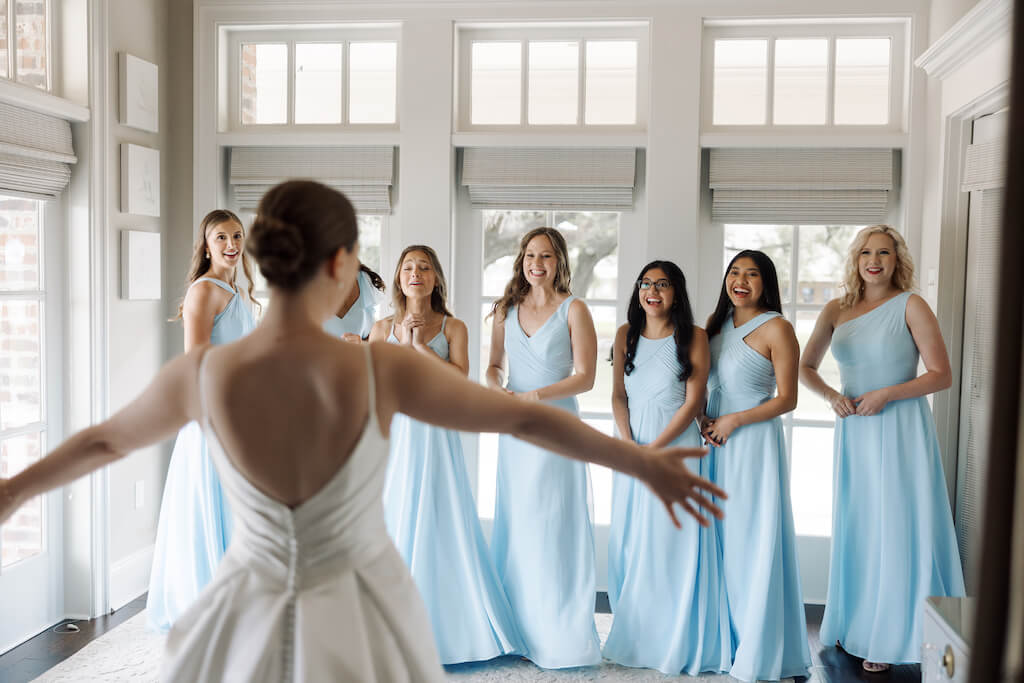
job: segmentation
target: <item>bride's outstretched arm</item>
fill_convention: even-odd
[[[482,387],[394,345],[376,344],[373,349],[378,390],[378,409],[383,424],[388,424],[394,412],[404,413],[418,420],[461,431],[507,433],[561,455],[602,465],[624,472],[644,481],[663,502],[677,526],[679,522],[672,508],[672,503],[678,503],[704,526],[710,521],[698,510],[698,506],[720,518],[722,513],[707,494],[725,497],[724,492],[712,483],[692,473],[683,463],[683,458],[704,456],[706,449],[696,448],[647,449],[631,442],[610,437],[590,427],[569,412],[540,403],[527,401]]]
[[[0,524],[24,502],[51,489],[67,484],[142,447],[168,438],[196,415],[196,378],[199,359],[204,348],[197,348],[168,362],[140,396],[104,422],[91,426],[71,436],[48,455],[9,480],[0,479]]]

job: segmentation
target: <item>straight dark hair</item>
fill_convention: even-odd
[[[742,258],[752,259],[760,272],[763,284],[762,295],[758,302],[758,307],[765,311],[774,311],[782,314],[780,289],[777,272],[773,262],[769,256],[758,250],[742,250],[733,257],[725,271],[720,292],[720,296],[716,308],[709,318],[706,328],[707,334],[709,339],[719,333],[725,321],[729,318],[733,311],[733,305],[727,290],[727,278],[736,261]]]
[[[644,266],[634,286],[627,313],[628,328],[627,333],[624,371],[627,376],[635,369],[634,363],[638,342],[646,324],[646,314],[640,302],[640,282],[648,271],[657,268],[664,271],[672,285],[674,294],[672,307],[669,312],[673,324],[677,358],[681,368],[678,379],[685,382],[693,372],[689,353],[694,334],[694,319],[686,287],[685,277],[681,269],[673,261],[655,260]]]

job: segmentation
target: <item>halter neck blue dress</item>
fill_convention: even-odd
[[[821,642],[827,645],[839,641],[847,652],[874,662],[893,663],[920,662],[922,638],[921,609],[926,596],[963,596],[965,589],[933,415],[925,396],[889,402],[878,415],[837,418],[834,439],[833,533],[828,594],[821,630]],[[904,292],[862,315],[835,327],[831,347],[840,369],[843,395],[852,398],[876,389],[906,382],[917,376],[919,352],[906,323],[906,307],[912,293]]]
[[[395,414],[391,423],[390,454],[384,485],[384,512],[388,531],[409,568],[427,608],[442,664],[488,660],[498,656],[523,652],[523,647],[508,600],[495,571],[478,518],[458,433],[417,421],[403,414]],[[427,345],[442,359],[449,360],[449,345],[444,333],[446,317],[440,331]],[[399,343],[393,327],[388,342]]]
[[[163,632],[167,631],[210,581],[228,546],[231,532],[231,514],[200,426],[197,422],[189,422],[178,434],[170,461],[161,504],[147,603],[147,621],[150,628]],[[231,293],[232,297],[226,307],[215,317],[210,340],[213,345],[234,342],[253,330],[255,322],[249,306],[237,290],[224,282],[210,277],[202,277],[193,282],[190,288],[201,282],[209,282]]]
[[[598,664],[602,658],[594,620],[596,586],[593,533],[588,508],[588,479],[584,462],[567,459],[507,435],[499,436],[495,514],[491,548],[496,568],[509,599],[526,649],[524,655],[542,668],[563,668]],[[504,324],[505,346],[509,366],[508,389],[518,392],[532,391],[564,379],[573,372],[573,357],[568,322],[568,309],[576,297],[569,296],[531,338],[520,327],[517,305],[509,310]],[[578,413],[577,400],[572,397],[549,402],[574,414]]]
[[[806,676],[811,663],[797,556],[784,437],[780,417],[736,428],[723,447],[713,447],[710,455],[713,481],[729,493],[729,499],[721,502],[726,518],[715,522],[721,537],[722,557],[735,647],[730,675],[741,680],[773,680],[793,676]],[[777,389],[773,364],[747,344],[744,337],[780,314],[766,311],[736,328],[730,315],[719,333],[710,339],[711,367],[706,415],[712,418],[749,409],[770,400]]]
[[[376,317],[377,306],[380,294],[373,285],[367,273],[360,271],[357,281],[359,295],[357,299],[343,317],[332,316],[324,324],[324,330],[329,333],[340,338],[347,334],[355,334],[364,340],[368,338]]]
[[[626,508],[616,515],[622,520],[621,533],[630,537],[627,545],[610,538],[609,553],[620,552],[614,563],[622,569],[612,627],[604,648],[604,657],[627,666],[653,668],[670,675],[728,671],[732,661],[732,641],[724,579],[721,573],[717,533],[714,525],[706,529],[679,510],[682,529],[675,528],[662,502],[643,483],[624,475],[615,483],[628,488],[612,505],[626,501]],[[624,377],[632,436],[638,444],[647,444],[659,437],[686,399],[686,382],[678,380],[682,368],[678,360],[674,335],[655,340],[639,337],[632,372]],[[670,444],[676,447],[700,447],[702,438],[695,422]],[[711,475],[707,458],[686,463],[691,470],[704,477]]]

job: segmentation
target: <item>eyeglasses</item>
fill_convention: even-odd
[[[661,279],[655,282],[645,279],[637,282],[637,287],[642,290],[647,290],[653,287],[658,291],[660,291],[672,288],[672,284],[669,280]]]

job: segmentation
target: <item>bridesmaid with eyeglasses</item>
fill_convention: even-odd
[[[609,540],[609,594],[615,593],[613,624],[603,651],[606,658],[627,666],[652,668],[669,675],[727,671],[731,665],[732,643],[727,600],[721,574],[716,530],[705,517],[698,523],[668,515],[661,501],[633,477],[613,474],[613,523]],[[695,418],[702,410],[710,363],[707,335],[694,321],[682,270],[670,261],[652,261],[641,271],[628,306],[627,323],[618,329],[613,350],[614,371],[613,410],[619,437],[648,447],[685,446],[699,447],[701,438]],[[711,476],[707,458],[688,464],[696,474]],[[686,511],[694,511],[691,503],[684,503]]]

